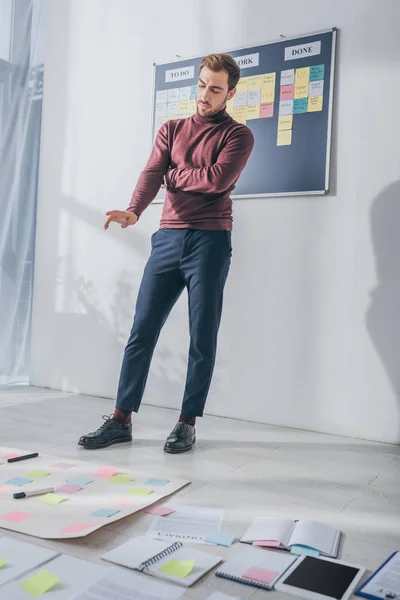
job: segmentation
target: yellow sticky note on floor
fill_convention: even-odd
[[[161,567],[159,570],[166,574],[177,578],[184,579],[194,570],[195,560],[183,561],[172,559]]]
[[[2,558],[0,558],[0,568],[4,567],[6,565],[7,561],[6,559]]]
[[[127,494],[135,496],[146,496],[154,492],[152,490],[148,488],[133,488],[127,492]]]
[[[22,588],[32,596],[37,597],[50,590],[60,581],[59,578],[54,575],[47,570],[43,569],[25,581],[18,584]]]
[[[119,484],[123,484],[128,483],[133,480],[133,478],[129,476],[125,475],[117,475],[108,479],[111,483]]]
[[[32,479],[37,479],[45,477],[51,474],[51,473],[46,471],[40,470],[33,470],[23,476]]]
[[[38,501],[48,505],[56,505],[63,502],[68,500],[69,499],[65,497],[58,494],[52,493],[48,493],[38,499]]]

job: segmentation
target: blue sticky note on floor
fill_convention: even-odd
[[[110,517],[116,514],[121,511],[114,509],[109,509],[105,508],[107,509],[98,509],[89,515],[89,516],[100,517]]]
[[[205,540],[206,542],[211,543],[217,545],[229,547],[232,544],[236,537],[236,534],[228,532],[214,532],[208,536]]]
[[[32,482],[33,480],[27,478],[21,477],[15,477],[5,482],[5,484],[17,486],[21,486]]]
[[[74,485],[80,486],[81,487],[86,485],[92,482],[92,480],[90,479],[85,478],[81,477],[75,477],[70,479],[69,480],[68,478],[67,483]]]
[[[302,555],[318,557],[321,553],[319,551],[313,548],[306,546],[298,545],[295,545],[291,546],[291,553],[292,553],[296,555]]]
[[[165,485],[170,482],[168,481],[170,480],[162,479],[150,478],[152,479],[147,480],[144,485],[151,486],[160,487]]]

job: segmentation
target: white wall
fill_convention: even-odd
[[[234,260],[227,286],[216,373],[207,406],[208,413],[390,442],[400,442],[400,276],[398,267],[400,202],[399,104],[400,90],[400,3],[396,0],[285,0],[202,0],[137,3],[130,0],[60,0],[48,2],[45,89],[32,342],[32,384],[115,398],[122,354],[131,325],[133,305],[148,251],[150,235],[158,226],[162,206],[151,206],[134,229],[102,231],[105,210],[126,207],[135,182],[148,156],[152,78],[152,63],[261,43],[289,36],[338,27],[339,32],[332,172],[334,189],[328,198],[305,197],[235,201]],[[188,341],[186,302],[182,297],[164,329],[154,359],[145,400],[148,404],[179,408],[182,397]]]

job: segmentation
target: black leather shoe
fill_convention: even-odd
[[[165,443],[164,447],[164,451],[170,453],[181,453],[190,450],[195,442],[196,437],[195,434],[195,427],[192,425],[183,421],[184,422],[178,422],[168,437]]]
[[[128,442],[132,441],[132,424],[123,424],[114,419],[112,416],[103,415],[104,422],[99,429],[95,431],[82,436],[79,440],[78,444],[88,449],[97,449],[107,447],[114,444]]]

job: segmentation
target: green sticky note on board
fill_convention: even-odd
[[[59,578],[54,575],[45,569],[43,569],[28,579],[18,584],[22,588],[32,596],[37,597],[50,590],[59,582]]]
[[[68,500],[69,499],[61,495],[53,493],[48,493],[38,499],[39,502],[49,505],[56,505],[63,502]]]
[[[133,488],[127,492],[127,494],[135,496],[146,496],[154,492],[152,490],[148,488]]]
[[[2,558],[0,558],[0,568],[4,567],[6,565],[7,561],[6,559]]]
[[[123,484],[131,482],[133,479],[132,477],[125,475],[117,475],[107,479],[112,483],[119,484]]]
[[[32,470],[32,471],[26,474],[25,477],[32,479],[39,479],[47,476],[51,474],[50,472],[42,470]]]
[[[172,559],[159,568],[159,570],[168,575],[181,579],[185,578],[194,570],[195,560],[183,561]]]

